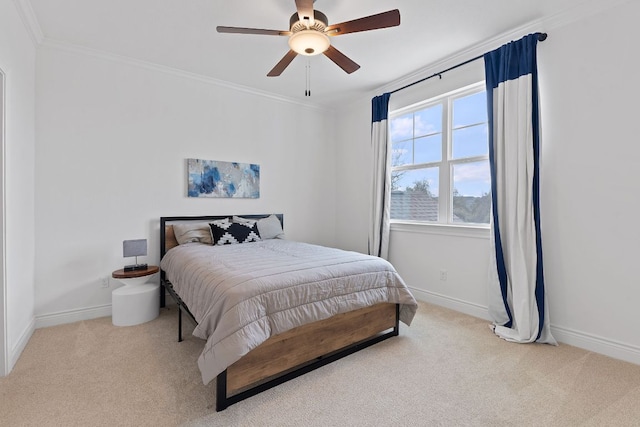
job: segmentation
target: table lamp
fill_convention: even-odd
[[[123,271],[131,271],[144,270],[148,267],[146,263],[138,264],[138,256],[147,256],[147,239],[137,239],[135,240],[123,240],[123,257],[135,257],[136,259],[135,264],[125,266]]]

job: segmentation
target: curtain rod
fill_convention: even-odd
[[[442,78],[441,74],[445,73],[475,61],[484,57],[484,54],[477,56],[461,63],[453,66],[445,70],[438,72],[414,82],[406,85],[402,87],[389,92],[390,95],[394,93],[405,89],[419,83],[423,82],[432,78],[438,76]],[[547,39],[547,33],[537,33],[538,37],[538,41],[542,42]]]

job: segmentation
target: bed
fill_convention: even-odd
[[[216,410],[220,411],[235,403],[352,353],[398,334],[400,321],[409,325],[417,309],[417,303],[398,274],[388,262],[376,257],[283,239],[283,215],[245,215],[240,216],[196,216],[162,217],[160,221],[161,284],[160,305],[165,306],[165,290],[173,297],[179,309],[178,340],[182,340],[182,313],[186,314],[196,325],[193,334],[207,341],[198,362],[204,384],[216,379]]]

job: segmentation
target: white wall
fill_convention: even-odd
[[[640,3],[630,1],[607,10],[585,15],[579,18],[566,17],[550,22],[549,38],[538,47],[542,107],[543,143],[541,163],[542,217],[545,274],[553,334],[561,341],[640,364],[640,335],[637,328],[640,280],[635,269],[640,234],[634,215],[640,208],[640,146],[637,142],[637,107],[640,91],[635,74],[640,65],[640,55],[633,45]],[[434,226],[417,234],[407,226],[391,228],[390,259],[419,298],[487,318],[486,285],[489,235],[472,231],[451,236]],[[338,180],[348,194],[366,191],[362,174],[371,170],[369,146],[370,130],[370,100],[361,100],[339,114],[340,145],[349,147],[341,158]],[[366,251],[366,226],[353,227],[353,218],[368,218],[368,197],[362,196],[353,199],[343,196],[338,199],[342,211],[347,212],[349,221],[339,221],[337,228],[338,243],[344,247]],[[439,281],[440,269],[448,270],[447,282]],[[424,85],[441,85],[437,79]],[[427,69],[430,74],[446,67]]]
[[[35,72],[36,50],[12,1],[8,0],[0,0],[0,67],[5,75],[6,93],[4,165],[5,204],[5,222],[6,226],[5,243],[5,264],[6,347],[3,353],[9,355],[0,368],[0,376],[5,371],[10,371],[33,331],[34,301],[34,191],[35,99]]]
[[[640,280],[637,270],[640,236],[640,229],[636,226],[635,213],[640,211],[640,146],[638,142],[638,102],[640,91],[636,73],[640,65],[640,51],[632,47],[637,35],[637,19],[640,15],[640,2],[631,1],[623,5],[556,30],[540,48],[540,67],[542,88],[543,132],[541,183],[542,224],[546,274],[551,310],[551,320],[559,337],[584,345],[604,343],[613,346],[620,344],[620,358],[631,352],[640,364],[640,334],[638,330],[638,303],[640,299]]]
[[[108,289],[100,288],[100,280],[129,261],[122,258],[122,240],[147,237],[149,249],[147,262],[157,264],[159,256],[159,216],[203,214],[284,213],[285,231],[289,238],[323,244],[332,244],[335,234],[335,140],[330,113],[245,92],[149,67],[143,67],[116,60],[45,47],[39,51],[37,77],[36,226],[36,312],[41,326],[108,313],[114,281]],[[186,158],[234,161],[259,164],[261,168],[261,195],[259,199],[198,199],[186,197]]]

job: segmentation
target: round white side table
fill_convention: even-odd
[[[145,270],[125,271],[123,269],[117,270],[112,273],[113,277],[125,285],[112,291],[112,323],[116,326],[132,326],[147,322],[156,318],[159,314],[159,283],[147,283],[159,270],[158,266],[148,266]]]

